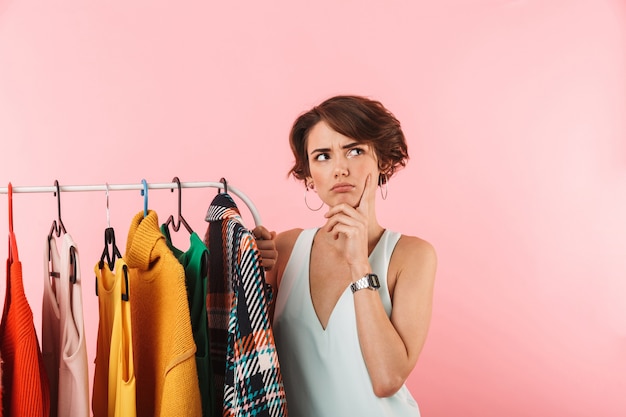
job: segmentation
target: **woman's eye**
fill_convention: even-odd
[[[351,157],[360,155],[364,153],[364,150],[360,148],[353,148],[348,151],[348,156]]]
[[[317,155],[313,158],[317,161],[324,161],[329,159],[329,155],[325,153],[321,153]]]

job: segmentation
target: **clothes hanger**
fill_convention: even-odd
[[[225,178],[223,176],[220,180],[220,181],[223,185],[223,189],[225,194],[228,194],[228,184]],[[218,194],[222,193],[221,192],[221,188],[218,188]]]
[[[13,231],[13,203],[12,199],[13,195],[12,185],[10,181],[8,184],[8,206],[9,226],[9,231],[12,235]]]
[[[105,259],[108,264],[111,271],[113,271],[115,266],[115,260],[118,258],[123,258],[116,244],[115,233],[113,229],[110,224],[109,193],[108,182],[106,185],[106,203],[107,223],[107,227],[105,230],[104,245],[104,249],[101,256],[99,263],[100,270],[104,265]]]
[[[170,215],[168,219],[165,224],[166,228],[171,225],[173,231],[177,232],[180,228],[181,222],[185,227],[189,234],[194,233],[192,229],[182,215],[182,197],[182,187],[180,181],[178,177],[175,177],[171,180],[177,184],[178,192],[178,218],[177,223],[174,218],[174,215]],[[201,264],[201,272],[202,276],[206,277],[208,272],[208,265],[209,259],[208,252],[204,252],[202,257]],[[171,189],[172,193],[175,189]]]
[[[128,267],[125,263],[123,266],[124,278],[125,288],[122,289],[121,299],[124,301],[129,301],[129,282]]]
[[[19,259],[17,251],[17,246],[15,242],[13,227],[13,199],[12,201],[13,194],[13,190],[11,182],[9,182],[7,190],[8,198],[8,206],[9,228],[9,263]]]
[[[50,242],[56,234],[56,237],[60,237],[62,233],[66,233],[65,227],[61,219],[61,214],[60,191],[60,187],[58,181],[59,180],[55,180],[54,185],[56,187],[56,191],[52,194],[57,197],[58,219],[53,220],[51,228],[48,237],[48,242]],[[51,248],[48,244],[49,254],[49,261],[51,261]],[[52,272],[51,275],[57,277],[58,277],[58,273]]]
[[[66,229],[61,218],[60,186],[58,180],[55,180],[54,184],[56,191],[52,194],[57,197],[58,218],[53,221],[48,237],[49,242],[55,237],[53,236],[59,237],[63,234],[67,233]],[[70,249],[70,262],[71,270],[69,279],[72,284],[76,283],[77,277],[76,249],[73,245]],[[50,275],[54,277],[59,277],[58,272],[50,272]],[[48,247],[49,251],[49,262],[51,259],[51,248],[49,243]]]
[[[194,233],[192,229],[183,217],[181,211],[182,204],[181,200],[182,194],[180,181],[178,177],[174,177],[172,181],[176,183],[178,188],[178,218],[175,222],[174,216],[170,215],[166,222],[166,227],[171,226],[176,233],[180,228],[181,222],[185,227],[190,234]],[[175,189],[171,189],[172,193]]]
[[[70,279],[70,283],[75,284],[77,280],[77,276],[78,272],[76,258],[76,250],[74,246],[70,246],[70,265],[72,269],[71,270],[69,278]]]
[[[114,229],[110,226],[109,192],[109,188],[108,183],[105,183],[106,191],[106,202],[107,228],[105,228],[104,247],[98,266],[101,270],[104,266],[105,258],[111,272],[114,270],[116,258],[123,258],[116,244]],[[123,292],[121,298],[125,301],[129,301],[128,284],[128,269],[126,265],[123,266],[125,285],[125,292]],[[96,276],[95,287],[96,294],[98,297],[98,281]]]
[[[52,239],[55,234],[57,238],[60,237],[62,233],[66,233],[65,227],[61,219],[61,211],[60,192],[60,188],[58,180],[55,180],[54,185],[56,187],[56,191],[52,194],[57,197],[58,215],[58,219],[54,220],[53,221],[48,237],[48,239]]]
[[[141,182],[143,186],[143,189],[141,190],[141,194],[144,198],[144,219],[148,214],[148,185],[145,179],[142,179]]]

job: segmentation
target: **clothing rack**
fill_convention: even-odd
[[[246,204],[252,215],[256,226],[262,225],[261,217],[256,207],[250,198],[244,193],[224,180],[221,182],[180,182],[181,188],[216,188],[225,190],[226,193],[233,194],[239,198]],[[81,192],[104,191],[144,190],[144,183],[138,183],[136,184],[106,184],[84,185],[58,185],[58,192]],[[12,186],[12,193],[36,193],[57,192],[57,186]],[[176,181],[167,183],[147,183],[147,189],[177,189],[179,185]],[[8,194],[8,187],[1,187],[0,194]]]

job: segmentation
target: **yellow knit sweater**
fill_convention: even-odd
[[[125,258],[130,271],[129,296],[131,306],[132,332],[137,394],[137,414],[144,416],[202,416],[201,401],[195,361],[195,344],[193,338],[186,290],[184,269],[167,246],[164,236],[160,232],[157,214],[150,210],[145,218],[143,211],[134,216],[128,236]]]

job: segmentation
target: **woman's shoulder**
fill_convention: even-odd
[[[276,237],[276,242],[277,249],[280,253],[282,250],[294,248],[293,247],[298,237],[303,230],[302,228],[296,228],[288,230],[279,233]]]
[[[420,254],[424,256],[436,256],[436,251],[433,245],[428,241],[422,238],[415,236],[401,234],[397,244],[396,249],[397,250],[409,252],[413,254]]]
[[[409,295],[408,299],[413,300],[415,296],[429,296],[431,294],[437,268],[437,255],[434,246],[429,242],[419,237],[406,235],[401,235],[396,245],[391,258],[388,274],[388,284],[389,290],[395,305],[397,300],[394,295],[398,290],[402,293]]]
[[[437,262],[437,254],[435,248],[430,242],[419,237],[401,234],[401,235],[395,247],[393,257],[400,263],[399,268],[402,269],[411,269],[436,268]]]

